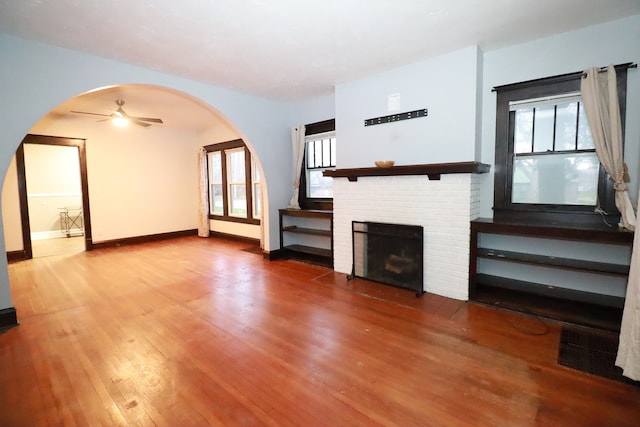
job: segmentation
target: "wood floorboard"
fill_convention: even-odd
[[[296,261],[266,261],[261,255],[246,251],[246,242],[189,237],[172,240],[21,261],[9,265],[10,286],[20,325],[0,333],[0,426],[501,426],[636,426],[640,415],[640,388],[569,369],[557,363],[561,324],[430,294],[416,298],[414,292],[360,279],[347,280],[347,276],[319,266]]]

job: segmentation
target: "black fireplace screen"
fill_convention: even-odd
[[[423,227],[419,226],[353,221],[352,225],[353,235],[353,276],[364,278],[416,291],[416,295],[421,295],[423,291]]]

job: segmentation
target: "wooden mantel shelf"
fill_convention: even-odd
[[[349,181],[357,181],[358,177],[385,176],[418,175],[427,175],[430,180],[440,180],[441,174],[456,174],[467,173],[480,174],[489,172],[490,165],[478,162],[458,162],[454,163],[442,163],[411,165],[403,165],[386,168],[374,167],[327,170],[322,173],[325,176],[336,178],[348,178]]]

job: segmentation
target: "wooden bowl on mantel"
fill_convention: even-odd
[[[395,162],[392,160],[383,160],[385,161],[379,160],[381,161],[375,161],[375,165],[378,167],[383,168],[389,168],[393,166]]]

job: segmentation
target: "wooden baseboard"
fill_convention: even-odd
[[[18,325],[16,308],[11,307],[10,308],[0,309],[0,329],[2,329],[16,326]]]
[[[272,251],[263,253],[264,259],[271,261],[283,259],[285,259],[285,251],[281,249],[277,249]]]
[[[24,249],[22,250],[14,251],[10,251],[6,253],[8,262],[13,262],[22,261],[28,259],[26,251]]]
[[[99,242],[94,242],[91,249],[100,249],[147,243],[163,240],[192,236],[197,236],[197,229],[193,229],[191,230],[187,230],[155,234],[151,235],[139,236],[111,240]]]

